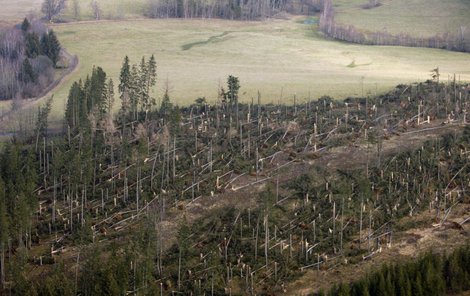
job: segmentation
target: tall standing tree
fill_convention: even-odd
[[[227,97],[232,108],[232,111],[235,107],[236,118],[237,130],[238,130],[239,119],[238,96],[240,86],[238,77],[237,77],[230,75],[227,80],[227,89],[228,87],[227,93]]]
[[[41,47],[39,39],[35,32],[31,33],[27,33],[25,37],[26,45],[25,43],[26,49],[25,47],[26,54],[28,58],[34,58],[38,56],[41,52]]]
[[[131,109],[132,116],[134,120],[138,120],[138,108],[140,101],[139,102],[140,96],[140,88],[139,90],[140,82],[139,84],[140,77],[139,68],[135,64],[131,67],[130,78],[130,84],[129,93]]]
[[[7,212],[5,202],[5,186],[0,176],[0,287],[4,288],[3,287],[5,280],[5,247],[8,240],[8,228],[9,230]]]
[[[53,97],[51,96],[43,107],[39,107],[38,109],[38,113],[36,125],[37,140],[42,137],[46,137],[47,133],[48,125],[48,117],[50,113],[51,110]]]
[[[49,52],[48,56],[51,60],[53,62],[54,66],[57,66],[57,62],[59,61],[60,56],[61,46],[59,41],[56,35],[53,30],[50,30],[49,35],[48,33]]]
[[[49,57],[50,53],[50,48],[49,35],[46,31],[41,37],[40,44],[41,50],[41,54]]]
[[[28,58],[25,58],[23,62],[21,76],[23,83],[35,83],[37,79],[37,76],[33,69],[33,68]]]
[[[22,23],[21,28],[23,32],[27,32],[31,27],[31,25],[28,19],[26,18],[25,17]]]
[[[227,88],[228,86],[227,94],[230,104],[235,105],[238,103],[238,94],[240,87],[239,83],[239,79],[237,77],[230,75],[227,80]]]
[[[66,0],[44,0],[41,10],[44,14],[47,20],[51,22],[53,18],[62,12],[66,5]]]
[[[106,89],[106,100],[105,98],[106,106],[106,112],[109,113],[113,110],[112,109],[114,102],[114,84],[112,79],[110,78],[108,81]]]
[[[141,112],[145,112],[144,107],[149,98],[148,87],[147,89],[148,75],[148,69],[147,64],[145,60],[145,57],[143,55],[139,68],[139,74],[137,80],[138,85],[137,90],[138,90],[139,102],[141,106]]]
[[[146,93],[145,100],[142,101],[143,107],[144,110],[146,115],[146,119],[147,119],[147,115],[148,113],[155,104],[155,100],[156,99],[151,96],[151,89],[156,83],[157,75],[156,70],[157,72],[157,66],[156,61],[154,55],[152,55],[146,65],[146,72],[145,83]]]
[[[121,100],[124,96],[124,93],[130,91],[131,81],[130,62],[128,56],[125,56],[122,67],[121,66],[120,77],[120,83],[118,87],[118,90],[120,94],[120,95]]]

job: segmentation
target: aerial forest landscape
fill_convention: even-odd
[[[218,295],[411,296],[470,295],[470,0],[0,0],[0,295],[64,296],[73,295]]]

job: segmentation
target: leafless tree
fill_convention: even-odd
[[[96,20],[100,20],[102,16],[102,11],[100,6],[98,2],[99,1],[94,0],[91,2],[91,6],[93,13],[93,15]]]
[[[66,0],[44,0],[41,11],[45,14],[45,16],[48,21],[52,21],[53,18],[62,12],[62,11],[66,6]]]
[[[79,0],[73,0],[72,5],[72,12],[75,19],[78,19],[80,16],[80,5]]]

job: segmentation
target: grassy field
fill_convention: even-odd
[[[0,22],[5,21],[16,20],[24,18],[27,14],[32,13],[38,12],[41,7],[42,0],[0,0]]]
[[[456,34],[460,26],[467,26],[467,30],[470,30],[470,0],[380,0],[381,6],[371,9],[365,9],[361,8],[362,4],[368,3],[368,0],[333,0],[335,8],[335,20],[339,23],[350,24],[362,29],[373,31],[381,30],[396,34],[401,33],[406,33],[416,36],[421,36],[425,37],[448,32]]]
[[[470,80],[470,60],[467,54],[430,49],[364,46],[325,40],[315,34],[311,27],[297,20],[274,20],[263,22],[245,22],[214,20],[142,20],[138,21],[114,21],[65,24],[53,26],[63,45],[70,53],[79,55],[80,61],[79,69],[56,92],[55,111],[63,110],[69,87],[73,81],[86,76],[94,65],[101,65],[116,82],[123,57],[127,54],[136,64],[142,55],[155,54],[158,65],[158,84],[156,96],[161,97],[166,79],[169,84],[173,100],[180,104],[190,103],[200,96],[206,96],[211,102],[216,99],[218,86],[225,83],[226,77],[231,74],[240,77],[242,99],[248,101],[260,91],[264,101],[278,101],[281,96],[284,101],[291,101],[295,93],[299,99],[324,95],[339,97],[362,95],[362,80],[365,93],[385,90],[399,83],[425,80],[429,78],[429,71],[439,65],[444,77],[453,73],[460,75],[462,80]]]
[[[468,54],[431,49],[395,47],[365,46],[327,40],[317,35],[310,25],[305,25],[300,18],[289,20],[273,20],[262,22],[246,22],[215,20],[148,20],[85,22],[53,25],[62,43],[70,53],[79,55],[80,61],[79,68],[54,91],[53,122],[62,119],[68,91],[73,81],[86,77],[94,65],[99,65],[118,83],[118,76],[123,58],[127,53],[133,63],[138,63],[141,56],[155,55],[158,65],[158,83],[154,96],[160,99],[167,80],[170,87],[170,95],[173,101],[179,104],[188,104],[203,95],[212,103],[216,100],[219,85],[224,85],[228,74],[240,77],[242,101],[249,101],[257,96],[257,90],[261,92],[262,102],[292,102],[295,94],[300,102],[309,97],[314,99],[326,94],[337,98],[382,92],[400,83],[423,81],[430,78],[429,71],[437,66],[441,69],[443,80],[455,72],[463,80],[470,80],[470,59]]]
[[[108,19],[131,18],[142,17],[143,12],[148,2],[147,0],[99,0],[98,2],[102,11],[102,17]],[[25,17],[27,14],[32,13],[40,15],[40,11],[43,0],[0,0],[0,21],[19,20]],[[92,9],[90,4],[92,0],[78,0],[80,14],[79,19],[84,20],[88,20],[93,19]],[[66,8],[62,14],[61,17],[66,20],[74,20],[72,9],[73,5],[72,0],[68,0]]]

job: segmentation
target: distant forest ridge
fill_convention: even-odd
[[[413,36],[407,33],[394,34],[384,31],[362,30],[352,25],[340,24],[335,21],[335,14],[334,5],[332,0],[324,0],[322,12],[320,19],[320,30],[327,36],[338,40],[367,45],[403,46],[414,47],[423,47],[443,49],[464,52],[470,52],[470,28],[463,24],[454,32],[448,32],[444,34],[427,37],[419,37]],[[371,0],[370,5],[378,5],[379,1]]]
[[[324,0],[217,0],[213,1],[201,0],[149,0],[148,7],[144,14],[149,17],[158,18],[172,17],[181,18],[193,18],[197,17],[252,20],[269,17],[281,12],[286,12],[300,14],[311,14],[321,12]]]

